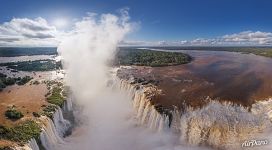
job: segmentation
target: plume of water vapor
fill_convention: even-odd
[[[89,101],[91,97],[93,97],[102,90],[103,90],[105,86],[105,82],[107,78],[106,75],[108,68],[106,64],[108,60],[112,58],[117,46],[117,45],[130,30],[130,23],[127,22],[129,18],[126,11],[122,11],[121,17],[116,16],[111,14],[103,14],[99,19],[94,15],[90,15],[86,17],[81,21],[76,23],[73,33],[69,36],[62,42],[58,48],[59,54],[63,57],[64,61],[63,60],[64,66],[67,71],[68,84],[72,87],[73,92],[75,92],[78,100],[84,104],[85,101]]]
[[[79,118],[83,118],[84,124],[76,129],[71,136],[65,139],[67,143],[59,147],[59,149],[104,150],[140,150],[144,149],[149,150],[155,150],[180,149],[178,138],[169,133],[155,133],[144,128],[137,126],[133,117],[131,100],[121,92],[113,91],[105,86],[109,78],[108,73],[110,68],[107,65],[108,60],[113,58],[118,44],[131,29],[131,25],[127,10],[122,10],[120,16],[109,14],[104,14],[100,16],[90,14],[81,21],[76,24],[73,33],[62,42],[58,48],[59,53],[63,59],[63,65],[67,72],[67,82],[71,89],[78,104],[83,106],[82,112]]]

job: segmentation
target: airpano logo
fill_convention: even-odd
[[[267,145],[269,144],[269,141],[266,139],[260,140],[256,140],[252,139],[254,140],[247,140],[242,143],[242,147],[253,147]]]

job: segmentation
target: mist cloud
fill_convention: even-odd
[[[111,68],[107,66],[108,60],[113,58],[114,54],[118,45],[132,29],[132,24],[129,20],[128,11],[122,10],[120,15],[106,14],[98,15],[90,14],[77,23],[75,28],[67,38],[62,42],[58,48],[58,52],[63,58],[64,67],[67,72],[66,82],[70,86],[76,102],[81,108],[81,112],[76,116],[84,123],[76,129],[71,136],[65,139],[66,143],[55,149],[63,149],[72,150],[76,149],[87,150],[138,150],[164,150],[187,149],[178,145],[180,139],[170,133],[155,133],[146,128],[137,126],[133,111],[131,98],[121,91],[112,89],[107,86],[108,81],[114,78],[110,73]]]

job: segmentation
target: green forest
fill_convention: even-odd
[[[189,63],[192,59],[192,57],[188,55],[183,53],[173,52],[169,52],[155,51],[144,49],[120,49],[117,54],[115,62],[118,65],[129,65],[148,66],[156,67],[167,66],[176,65]]]
[[[1,63],[0,66],[7,66],[7,68],[12,69],[19,71],[49,71],[57,69],[61,69],[62,67],[61,62],[57,62],[54,60],[46,59],[48,60],[39,60],[31,61],[15,62],[5,63]]]

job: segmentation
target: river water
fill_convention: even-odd
[[[170,107],[174,105],[181,107],[184,103],[184,102],[192,106],[199,106],[205,104],[207,98],[229,101],[247,106],[249,106],[256,101],[270,98],[272,95],[272,59],[252,54],[244,54],[233,52],[211,51],[180,50],[179,50],[171,50],[173,52],[182,52],[191,55],[194,60],[190,63],[182,65],[165,67],[140,67],[136,66],[131,69],[124,69],[122,73],[138,77],[161,81],[158,85],[160,89],[162,89],[162,95],[157,97],[154,101],[155,103]],[[161,50],[164,51],[170,51],[168,50]]]

